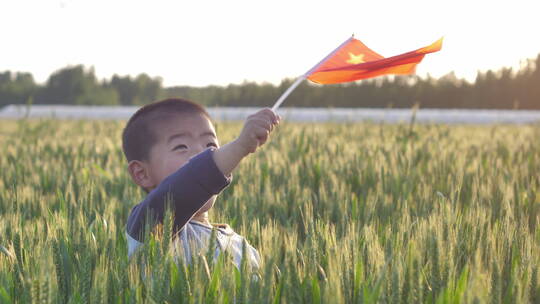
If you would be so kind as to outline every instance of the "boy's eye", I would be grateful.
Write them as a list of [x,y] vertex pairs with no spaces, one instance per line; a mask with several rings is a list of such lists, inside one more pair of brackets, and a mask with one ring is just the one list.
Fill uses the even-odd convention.
[[210,146],[217,148],[217,144],[216,144],[212,142],[211,142],[207,144],[207,147],[212,147]]
[[187,146],[185,144],[181,144],[176,146],[172,149],[174,150],[183,149],[187,149]]

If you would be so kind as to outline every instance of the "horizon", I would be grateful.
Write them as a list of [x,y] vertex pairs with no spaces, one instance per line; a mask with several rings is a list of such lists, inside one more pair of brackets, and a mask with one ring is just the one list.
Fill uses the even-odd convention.
[[3,43],[11,47],[0,49],[0,71],[31,73],[38,84],[44,84],[51,74],[67,66],[83,65],[86,69],[93,67],[98,80],[110,79],[114,74],[121,76],[134,76],[144,73],[152,77],[161,77],[164,87],[185,86],[197,87],[222,86],[247,82],[278,85],[285,79],[293,79],[302,74],[352,34],[372,49],[386,57],[397,55],[428,45],[443,36],[444,41],[442,50],[425,58],[418,66],[417,75],[425,79],[428,74],[437,79],[452,72],[459,78],[473,83],[478,72],[497,71],[503,68],[518,70],[530,59],[535,59],[540,53],[540,41],[533,38],[533,29],[540,28],[540,20],[534,16],[533,1],[514,1],[442,2],[416,1],[405,3],[384,2],[364,3],[341,1],[328,5],[304,1],[291,3],[284,2],[258,3],[238,1],[206,3],[179,3],[164,1],[115,2],[97,1],[89,3],[79,0],[53,1],[38,1],[26,0],[0,3],[0,11],[5,12],[0,21],[0,26],[11,30],[4,32]]
[[[107,77],[99,77],[96,75],[94,66],[88,66],[81,64],[70,64],[54,70],[42,81],[37,81],[34,74],[28,71],[0,70],[0,73],[8,72],[15,73],[28,73],[32,75],[36,84],[39,85],[45,85],[49,77],[55,73],[64,69],[80,66],[87,72],[93,70],[97,81],[110,81],[114,76],[123,77],[129,76],[133,78],[137,77],[138,75],[145,74],[153,79],[158,78],[162,80],[163,88],[186,87],[201,88],[214,86],[219,87],[226,87],[230,85],[242,85],[248,83],[253,83],[257,85],[269,85],[278,86],[285,81],[293,81],[297,78],[291,77],[287,77],[282,79],[277,83],[265,81],[257,81],[245,79],[237,83],[211,84],[201,85],[189,85],[183,84],[167,86],[164,78],[159,75],[150,75],[144,72],[135,75],[114,73]],[[530,60],[533,61],[540,56],[540,51],[537,56],[521,60],[522,64],[520,67],[506,66],[502,66],[495,69],[491,69],[482,71],[478,71],[474,78],[470,79],[456,75],[455,71],[450,71],[446,74],[437,77],[428,73],[425,75],[418,75],[418,73],[409,75],[387,75],[379,76],[369,79],[360,80],[347,83],[341,83],[345,85],[353,83],[359,83],[363,81],[372,81],[376,79],[381,79],[386,78],[393,79],[396,77],[404,77],[417,76],[424,80],[430,77],[437,81],[446,76],[453,74],[458,81],[463,81],[474,85],[478,74],[490,71],[494,73],[498,73],[504,69],[511,69],[513,74],[518,73],[521,69],[525,67],[524,63]],[[308,85],[321,86],[321,84],[314,83],[306,79],[305,81]]]

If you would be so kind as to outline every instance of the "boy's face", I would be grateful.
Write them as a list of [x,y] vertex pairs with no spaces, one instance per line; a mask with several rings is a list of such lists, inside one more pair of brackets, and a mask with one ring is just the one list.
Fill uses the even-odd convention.
[[[157,143],[151,148],[148,161],[142,162],[146,172],[146,179],[144,187],[149,190],[156,188],[163,180],[188,162],[190,158],[210,147],[219,147],[219,144],[214,127],[208,118],[201,114],[183,113],[178,114],[172,114],[170,118],[160,122],[156,125],[154,131],[157,135]],[[204,212],[212,207],[215,197],[214,195],[205,205],[200,212]]]

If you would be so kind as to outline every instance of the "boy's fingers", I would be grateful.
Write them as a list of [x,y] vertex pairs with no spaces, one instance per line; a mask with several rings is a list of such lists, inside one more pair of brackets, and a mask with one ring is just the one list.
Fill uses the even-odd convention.
[[265,119],[259,118],[255,119],[253,119],[253,123],[260,127],[264,128],[267,130],[272,131],[273,129],[274,124]]
[[256,126],[254,129],[254,133],[257,138],[260,138],[268,136],[270,131],[267,129],[261,126]]
[[274,116],[276,116],[276,113],[270,108],[264,108],[258,112],[263,113],[264,113]]
[[268,139],[269,135],[267,134],[259,138],[259,146],[260,146],[266,143]]
[[261,145],[265,143],[269,135],[269,131],[261,127],[255,129],[255,136],[259,143],[259,145]]
[[273,122],[274,124],[278,122],[279,121],[278,116],[272,109],[268,108],[265,108],[258,112],[259,113],[263,115],[264,115],[269,118],[269,120]]
[[274,124],[275,122],[270,114],[260,112],[262,113],[259,113],[254,117],[252,119],[268,121],[269,123]]

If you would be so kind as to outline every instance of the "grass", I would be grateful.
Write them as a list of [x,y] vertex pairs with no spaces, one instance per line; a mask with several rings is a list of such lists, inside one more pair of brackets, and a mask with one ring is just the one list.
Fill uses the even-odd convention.
[[[347,124],[282,124],[264,148],[244,161],[234,174],[234,181],[220,196],[210,216],[214,222],[226,222],[258,249],[263,261],[261,268],[253,274],[245,265],[238,271],[228,256],[222,255],[215,264],[202,254],[189,265],[177,265],[169,250],[171,244],[155,233],[130,263],[127,259],[125,225],[130,209],[143,198],[143,193],[130,181],[121,149],[120,136],[124,122],[21,120],[0,122],[0,303],[402,303],[539,303],[540,227],[540,125],[508,126],[504,125],[478,126]],[[242,126],[237,123],[217,123],[218,134],[222,143],[232,140]]]

